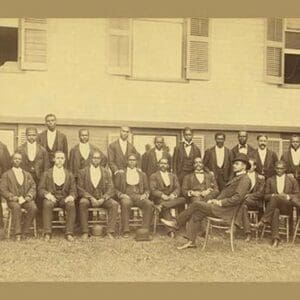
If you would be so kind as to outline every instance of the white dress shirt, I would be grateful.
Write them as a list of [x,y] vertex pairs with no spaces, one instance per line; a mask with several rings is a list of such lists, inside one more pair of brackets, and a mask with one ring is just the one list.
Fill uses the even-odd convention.
[[224,146],[220,148],[217,146],[215,146],[216,158],[217,162],[217,166],[220,168],[222,167],[224,162],[225,150]]
[[28,157],[29,161],[34,161],[34,160],[36,156],[36,142],[32,143],[27,142],[27,147]]
[[16,179],[19,184],[20,185],[22,186],[24,182],[24,175],[22,169],[20,168],[13,167],[12,169],[15,175]]
[[88,143],[81,143],[80,141],[79,146],[79,150],[82,157],[86,160],[87,160],[90,154],[90,144]]
[[295,151],[292,147],[291,149],[291,153],[293,164],[296,166],[298,166],[300,162],[300,147],[296,150]]
[[163,151],[161,150],[155,149],[155,152],[157,161],[158,161],[162,158],[163,154]]
[[94,167],[92,164],[90,167],[90,175],[91,181],[94,187],[96,188],[98,185],[100,181],[102,176],[101,171],[99,165],[98,167]]
[[277,191],[278,193],[279,194],[284,192],[285,183],[285,179],[286,175],[285,174],[281,176],[276,176]]
[[243,146],[239,144],[238,147],[239,154],[240,153],[242,153],[247,155],[248,151],[248,145],[246,144],[244,148]]
[[188,143],[188,142],[184,140],[184,148],[187,156],[189,157],[191,150],[193,142]]
[[120,146],[122,151],[124,155],[126,155],[127,149],[127,140],[123,141],[120,137],[119,142]]
[[260,159],[262,163],[263,166],[265,161],[267,150],[267,148],[266,148],[263,150],[259,148],[258,147],[258,152]]
[[63,167],[59,168],[56,166],[54,166],[53,169],[53,179],[55,184],[59,186],[63,185],[65,182],[65,178],[66,176],[65,171]]
[[202,184],[204,181],[204,173],[195,173],[195,175],[200,184]]
[[136,168],[130,169],[132,168],[127,168],[126,177],[126,183],[129,185],[137,185],[139,182],[139,176],[138,172]]
[[163,181],[165,185],[166,186],[170,186],[170,182],[169,173],[167,171],[165,172],[160,171],[161,176]]
[[52,149],[56,138],[57,131],[55,130],[53,131],[47,130],[47,142],[49,149]]
[[250,190],[251,192],[254,187],[256,182],[256,179],[255,172],[249,172],[247,173],[249,178],[250,178],[251,184],[251,188]]

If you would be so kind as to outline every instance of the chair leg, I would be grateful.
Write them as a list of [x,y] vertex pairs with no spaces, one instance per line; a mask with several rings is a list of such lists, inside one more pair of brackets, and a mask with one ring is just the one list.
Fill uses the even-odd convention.
[[289,218],[287,218],[286,221],[286,238],[288,244],[289,241]]
[[210,224],[210,220],[207,220],[207,223],[206,230],[204,243],[202,249],[203,250],[205,250],[208,240],[209,234],[211,228]]
[[298,229],[299,229],[300,222],[300,218],[299,216],[294,230],[294,231],[292,243],[294,244],[297,236]]
[[234,223],[232,223],[230,229],[230,239],[231,247],[231,251],[234,252]]
[[156,234],[157,226],[157,212],[155,209],[154,213],[153,228],[153,234],[155,235]]
[[9,211],[8,210],[7,223],[8,221],[7,230],[7,239],[10,239],[11,228],[12,220],[11,212]]
[[260,238],[263,239],[265,231],[266,225],[264,224],[262,229],[261,236]]
[[[256,224],[258,224],[258,216],[256,213],[254,217],[255,223]],[[258,240],[258,230],[256,227],[255,232],[255,236],[257,242]]]
[[36,218],[34,218],[33,221],[33,226],[34,236],[36,239],[37,235],[37,229]]

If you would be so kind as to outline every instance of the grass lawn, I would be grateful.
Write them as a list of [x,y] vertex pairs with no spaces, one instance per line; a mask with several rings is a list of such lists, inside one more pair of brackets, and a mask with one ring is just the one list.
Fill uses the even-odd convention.
[[176,246],[184,241],[180,236],[172,240],[163,235],[157,234],[151,242],[136,242],[133,238],[110,240],[108,238],[92,237],[86,242],[81,241],[79,237],[72,243],[67,242],[62,235],[56,234],[50,242],[45,242],[40,238],[20,242],[8,241],[0,241],[1,251],[0,264],[1,268],[0,281],[231,281],[300,281],[300,246],[299,239],[295,245],[283,243],[276,249],[271,248],[267,238],[262,241],[246,243],[241,239],[236,239],[236,250],[233,254],[230,250],[229,238],[216,235],[210,239],[205,252],[201,252],[202,238],[198,239],[199,248],[177,251]]

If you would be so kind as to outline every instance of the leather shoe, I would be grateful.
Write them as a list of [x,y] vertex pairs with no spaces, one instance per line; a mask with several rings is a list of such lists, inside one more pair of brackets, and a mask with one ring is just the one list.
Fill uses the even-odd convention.
[[129,238],[130,236],[128,232],[124,232],[122,235],[123,238]]
[[264,222],[260,221],[256,224],[252,224],[251,226],[256,229],[258,229],[264,226],[265,225]]
[[72,235],[68,234],[67,236],[66,234],[66,240],[70,242],[74,241],[74,239]]
[[176,238],[175,237],[175,233],[172,231],[168,233],[168,236],[172,239]]
[[19,234],[15,236],[15,240],[18,242],[22,241],[21,240],[21,234],[20,236]]
[[172,220],[172,221],[161,218],[161,220],[160,218],[161,222],[167,226],[175,229],[178,230],[179,228],[177,224],[176,220]]
[[45,234],[44,239],[44,241],[50,241],[50,235],[49,234]]
[[88,238],[88,234],[87,233],[83,233],[81,236],[82,241],[83,240],[87,240]]
[[178,250],[182,250],[190,248],[194,248],[198,247],[191,241],[188,241],[188,242],[182,245],[183,246],[178,246],[177,248]]
[[107,237],[112,240],[116,239],[115,238],[115,237],[114,233],[108,232],[107,233]]
[[245,237],[245,242],[250,242],[251,240],[251,234],[247,234],[246,239]]
[[274,248],[278,247],[279,243],[279,239],[274,239],[272,245],[273,249]]

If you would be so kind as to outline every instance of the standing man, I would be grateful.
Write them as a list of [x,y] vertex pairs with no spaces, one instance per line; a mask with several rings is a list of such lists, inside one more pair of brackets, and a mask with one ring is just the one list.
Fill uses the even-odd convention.
[[145,147],[145,151],[141,157],[141,165],[142,169],[144,164],[145,166],[145,161],[147,157],[147,152],[151,150],[152,146],[150,144],[146,144]]
[[290,145],[289,150],[284,153],[283,154],[281,160],[283,160],[286,164],[286,172],[288,173],[292,173],[297,181],[299,185],[300,183],[300,139],[299,135],[293,135],[290,140]]
[[224,146],[225,138],[226,140],[226,135],[222,132],[217,132],[215,135],[216,146],[206,150],[204,156],[203,162],[206,168],[210,171],[214,173],[218,185],[220,191],[224,188],[230,177],[231,166],[230,157],[230,150]]
[[190,219],[193,223],[191,228],[192,236],[188,238],[188,242],[178,249],[195,248],[196,246],[195,242],[199,231],[198,223],[202,221],[206,216],[221,218],[228,222],[230,222],[242,203],[251,186],[251,182],[246,172],[250,167],[248,156],[240,152],[235,158],[233,162],[234,178],[229,181],[216,199],[211,199],[206,202],[204,201],[194,201],[186,210],[179,214],[179,215],[175,221],[170,221],[163,219],[160,220],[168,226],[178,229],[186,224]]
[[131,153],[128,157],[128,167],[124,172],[120,172],[116,173],[115,182],[115,186],[118,198],[120,200],[121,210],[121,221],[122,225],[123,237],[128,238],[129,236],[129,219],[131,207],[134,206],[139,207],[142,211],[143,217],[143,221],[142,228],[149,230],[153,214],[153,203],[149,199],[149,188],[146,174],[136,168],[137,164],[137,156]]
[[272,245],[273,247],[277,247],[279,243],[280,239],[279,234],[279,215],[282,214],[290,215],[290,225],[292,225],[292,215],[293,207],[297,201],[299,198],[299,186],[295,178],[290,174],[286,174],[286,163],[283,161],[278,161],[275,166],[276,175],[273,176],[267,179],[266,184],[265,195],[265,199],[268,203],[265,211],[263,216],[258,224],[258,228],[265,223],[271,223]]
[[191,128],[187,127],[183,129],[183,141],[179,145],[174,148],[173,161],[173,171],[177,176],[181,185],[184,177],[184,176],[193,172],[194,168],[193,164],[196,157],[201,157],[201,153],[200,149],[196,146],[192,140],[193,138],[193,133]]
[[[186,201],[184,197],[179,197],[180,193],[180,185],[176,175],[168,172],[169,166],[169,160],[166,158],[161,158],[158,163],[159,171],[153,173],[150,177],[150,189],[151,197],[159,210],[163,218],[168,220],[172,220],[171,209],[180,206],[184,205]],[[168,231],[168,235],[172,238],[174,237],[174,231],[167,227]]]
[[83,240],[88,238],[88,207],[101,207],[108,210],[108,223],[107,234],[109,238],[114,239],[119,205],[113,198],[115,194],[111,176],[107,169],[101,166],[102,154],[100,151],[96,150],[91,153],[91,164],[80,171],[78,178],[78,193],[80,198],[79,205],[79,213]]
[[256,172],[256,160],[250,157],[249,162],[251,166],[247,173],[248,176],[251,181],[251,187],[249,193],[245,197],[244,207],[241,210],[243,217],[244,231],[246,235],[246,242],[249,242],[251,239],[251,229],[250,222],[248,214],[248,210],[253,210],[258,211],[260,216],[262,215],[263,211],[264,190],[265,188],[265,177],[261,175]]
[[142,162],[142,170],[148,177],[148,179],[151,175],[159,170],[158,162],[163,158],[166,158],[168,162],[168,166],[171,166],[171,157],[169,153],[164,149],[164,138],[160,136],[156,136],[154,140],[154,143],[155,147],[148,151],[144,158]]
[[[6,171],[10,169],[11,165],[11,160],[9,152],[6,145],[0,141],[0,177],[1,179],[1,175]],[[1,197],[0,200],[0,228],[1,230],[4,226],[3,219],[3,211]]]
[[[55,115],[53,114],[47,114],[45,117],[45,122],[47,129],[38,135],[37,139],[37,143],[41,145],[47,150],[49,158],[50,166],[51,167],[53,167],[54,163],[54,155],[56,151],[62,151],[65,155],[66,160],[67,160],[68,154],[68,145],[66,136],[63,133],[56,129],[57,120]],[[67,165],[67,161],[65,161],[66,166]]]
[[126,170],[127,166],[127,159],[128,155],[132,154],[136,155],[138,160],[140,159],[140,155],[139,154],[135,148],[128,140],[130,129],[129,127],[121,127],[120,134],[120,138],[117,140],[111,143],[108,147],[108,164],[114,176],[118,173],[123,172]]
[[27,127],[26,130],[26,137],[27,141],[18,148],[18,152],[22,153],[22,161],[21,166],[23,169],[31,174],[37,186],[42,174],[49,168],[49,161],[48,154],[44,147],[36,143],[37,137],[37,129],[33,127]]
[[17,241],[21,240],[22,227],[21,229],[22,208],[26,210],[25,219],[23,229],[23,236],[26,237],[29,233],[31,225],[37,211],[37,208],[34,201],[36,196],[36,186],[32,176],[21,168],[22,156],[19,152],[15,152],[12,159],[13,163],[13,167],[9,170],[4,173],[1,178],[0,187],[1,196],[6,199],[8,207],[10,208],[12,216],[12,222],[14,230],[15,237]]
[[249,158],[254,156],[255,149],[247,143],[248,138],[248,134],[247,131],[239,131],[238,134],[238,142],[239,142],[236,146],[231,149],[230,153],[231,157],[231,161],[234,161],[235,157],[240,153],[242,153],[248,156]]
[[92,158],[92,154],[96,151],[101,154],[100,162],[101,166],[105,167],[107,164],[107,158],[97,147],[92,144],[89,143],[89,138],[90,134],[88,129],[80,129],[79,132],[79,140],[81,141],[70,150],[69,163],[70,170],[73,174],[76,180],[78,178],[80,170],[90,165]]
[[38,192],[43,201],[43,217],[44,235],[45,241],[50,240],[52,231],[53,207],[59,207],[64,208],[66,212],[66,229],[65,233],[67,241],[73,241],[73,235],[76,211],[75,208],[75,200],[77,195],[76,184],[73,174],[64,168],[65,158],[65,154],[61,150],[54,153],[54,166],[46,171],[43,175],[39,183]]
[[267,148],[268,136],[265,134],[259,134],[257,137],[258,145],[258,149],[256,149],[254,153],[254,157],[256,161],[256,172],[261,175],[263,175],[266,179],[273,176],[275,173],[275,164],[278,160],[277,154],[273,151]]

